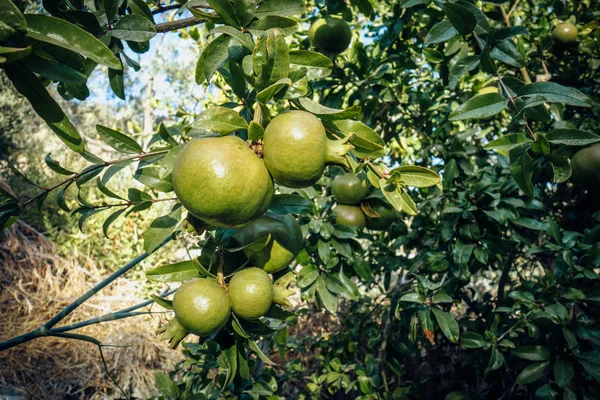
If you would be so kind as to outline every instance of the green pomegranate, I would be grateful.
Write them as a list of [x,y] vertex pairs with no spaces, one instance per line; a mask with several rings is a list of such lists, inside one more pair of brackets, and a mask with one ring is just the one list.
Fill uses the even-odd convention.
[[380,216],[376,218],[365,214],[366,227],[371,230],[385,230],[390,227],[397,217],[398,213],[391,205],[384,201],[379,199],[368,199],[365,203],[374,211]]
[[327,138],[324,126],[318,118],[308,112],[296,110],[278,115],[271,121],[265,130],[263,148],[265,165],[277,183],[292,188],[298,188],[310,186],[317,182],[323,174],[326,164],[331,163],[347,166],[347,163],[343,156],[352,149],[351,145],[345,144],[343,140],[334,141]]
[[273,303],[274,295],[274,291],[273,284],[270,277],[264,270],[257,268],[249,268],[236,273],[229,282],[229,296],[233,312],[240,317],[249,320],[257,319],[267,313]]
[[334,210],[335,216],[335,222],[338,224],[357,227],[361,229],[365,228],[366,224],[365,216],[361,208],[357,206],[349,205],[338,204]]
[[362,181],[353,173],[337,175],[334,179],[331,185],[331,193],[340,204],[357,205],[365,198],[369,191],[368,183]]
[[576,183],[589,188],[596,188],[600,187],[600,143],[597,143],[580,150],[571,158],[572,175],[571,176],[572,180]]
[[273,182],[262,160],[251,150],[247,147],[245,141],[235,136],[226,136],[222,137],[209,137],[194,139],[185,146],[178,156],[172,174],[172,182],[175,193],[182,204],[194,216],[215,226],[230,228],[243,226],[264,213],[271,200],[273,193]]
[[200,336],[206,336],[218,332],[228,321],[230,314],[230,301],[228,295],[215,281],[207,279],[193,279],[182,284],[177,290],[173,298],[173,309],[176,317],[157,330],[157,333],[162,334],[161,339],[169,341],[173,349],[190,333]]
[[575,42],[578,36],[578,30],[576,26],[568,22],[559,24],[555,27],[552,33],[553,38],[557,41],[563,43],[567,44]]
[[308,32],[309,40],[312,46],[322,50],[327,53],[338,54],[346,50],[350,44],[352,38],[352,34],[348,23],[339,17],[334,16],[330,16],[325,18],[319,19],[313,23]]
[[261,268],[268,273],[274,273],[280,271],[290,264],[302,248],[303,240],[302,230],[294,217],[290,215],[280,215],[268,210],[264,215],[255,220],[247,226],[240,229],[234,234],[234,238],[243,245],[249,245],[244,248],[244,252],[251,261],[254,266]]

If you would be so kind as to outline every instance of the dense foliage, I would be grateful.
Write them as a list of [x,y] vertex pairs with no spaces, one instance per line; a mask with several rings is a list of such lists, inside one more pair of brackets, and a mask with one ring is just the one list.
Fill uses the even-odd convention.
[[[13,224],[24,209],[36,202],[41,206],[49,191],[58,190],[57,202],[65,211],[81,215],[80,223],[105,210],[104,234],[115,220],[147,209],[159,202],[175,202],[170,213],[155,220],[144,236],[144,249],[150,254],[171,237],[179,237],[195,257],[147,271],[148,278],[173,283],[201,277],[223,281],[250,261],[258,238],[249,230],[210,227],[188,216],[172,193],[171,173],[181,148],[192,138],[214,133],[241,136],[258,155],[271,119],[287,110],[304,110],[321,119],[330,141],[353,147],[340,166],[329,166],[315,185],[294,189],[278,186],[269,207],[270,212],[297,215],[305,242],[291,267],[274,273],[274,286],[285,292],[294,274],[304,304],[293,312],[274,304],[259,321],[232,316],[217,334],[185,343],[186,360],[178,371],[156,375],[163,398],[419,398],[529,398],[598,399],[600,360],[599,288],[600,248],[599,178],[573,182],[570,160],[576,152],[597,142],[600,51],[599,6],[592,1],[387,1],[215,0],[153,7],[140,0],[85,3],[45,1],[43,12],[21,14],[24,4],[0,0],[0,65],[14,85],[68,147],[91,163],[80,172],[69,171],[48,156],[45,164],[68,179],[28,200],[0,190],[0,225]],[[84,140],[44,87],[54,85],[63,98],[85,100],[89,95],[85,81],[98,65],[106,66],[113,94],[124,99],[124,64],[136,69],[135,53],[145,54],[155,33],[179,29],[202,46],[195,74],[196,82],[217,93],[197,116],[179,110],[176,125],[160,124],[151,140],[143,146],[129,136],[108,127],[97,126],[98,136],[122,155],[105,161],[87,151]],[[346,167],[373,188],[359,206],[366,217],[377,217],[369,203],[389,203],[401,214],[389,228],[379,232],[336,223],[337,202],[330,184]],[[329,16],[341,17],[351,25],[352,43],[344,53],[309,40],[309,26]],[[135,178],[149,189],[118,194],[107,187],[112,176],[137,161]],[[275,238],[294,235],[290,224],[277,219],[256,229]],[[94,183],[107,198],[100,204],[90,203],[78,191]],[[552,31],[565,20],[577,27],[577,40],[564,40]],[[175,8],[194,17],[156,24],[155,16]],[[314,319],[323,332],[314,336],[304,327]],[[80,207],[70,211],[64,196],[75,196]],[[170,299],[153,297],[161,306],[173,309]],[[233,193],[239,197],[246,189],[236,184]],[[600,160],[588,159],[600,171]],[[321,309],[335,317],[324,319]]]

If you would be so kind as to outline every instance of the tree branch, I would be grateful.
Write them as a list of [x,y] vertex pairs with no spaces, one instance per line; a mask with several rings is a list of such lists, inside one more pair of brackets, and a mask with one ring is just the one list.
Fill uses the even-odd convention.
[[503,269],[498,285],[498,306],[503,305],[504,301],[504,291],[506,283],[509,277],[509,273],[511,269],[516,257],[514,253],[511,253],[508,257]]
[[[499,6],[500,11],[503,17],[505,23],[507,27],[510,27],[511,25],[509,17],[514,11],[519,2],[520,1],[516,1],[516,2],[513,6],[509,12],[509,14],[506,13],[503,6]],[[528,84],[532,83],[532,81],[525,67],[523,67],[519,69],[519,70],[523,78],[525,83]]]
[[155,25],[157,33],[163,33],[176,30],[187,27],[199,24],[206,21],[196,17],[191,17],[183,19],[177,21],[167,22]]
[[39,193],[35,196],[19,204],[20,208],[23,209],[28,205],[39,198],[56,189],[64,185],[77,180],[83,175],[95,170],[105,168],[120,162],[130,160],[141,160],[146,157],[151,156],[163,154],[168,152],[170,150],[159,150],[161,151],[150,152],[146,152],[139,154],[109,161],[106,161],[102,164],[91,166],[78,173],[77,173],[62,181],[49,188],[44,189]]
[[[48,336],[52,336],[84,340],[79,337],[75,337],[74,334],[68,334],[64,333],[65,328],[54,330],[53,327],[95,294],[124,274],[133,268],[149,256],[150,254],[144,252],[133,260],[106,278],[62,310],[51,319],[39,328],[24,334],[10,339],[0,343],[0,351],[5,350],[18,345],[29,341],[39,337]],[[155,250],[156,251],[170,241],[172,237],[169,237],[160,244]],[[128,312],[135,309],[133,306],[121,312]],[[130,313],[136,315],[138,314]]]
[[171,4],[173,5],[161,6],[158,9],[152,10],[152,14],[154,15],[166,12],[172,10],[180,9],[183,6],[180,4]]

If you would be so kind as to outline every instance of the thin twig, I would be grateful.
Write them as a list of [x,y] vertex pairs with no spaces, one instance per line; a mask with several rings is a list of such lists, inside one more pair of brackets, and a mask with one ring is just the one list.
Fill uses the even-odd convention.
[[168,22],[163,23],[155,25],[157,33],[163,33],[176,30],[187,27],[199,24],[206,21],[197,17],[190,17],[184,19]]
[[[510,27],[511,25],[509,17],[512,12],[514,12],[514,8],[518,5],[519,1],[517,1],[513,6],[513,7],[509,13],[509,14],[506,13],[503,6],[498,6],[499,9],[503,17],[505,23],[507,27]],[[532,83],[532,81],[526,68],[522,66],[519,70],[526,84],[528,84]]]
[[[82,340],[80,337],[70,336],[76,334],[67,334],[62,332],[54,331],[52,328],[91,297],[118,278],[133,268],[149,256],[149,254],[145,252],[103,280],[58,313],[50,320],[40,327],[34,330],[19,336],[10,339],[0,343],[0,351],[7,349],[32,340],[36,338],[46,336],[69,337]],[[167,237],[160,245],[156,247],[155,251],[162,247],[170,241],[172,237]]]
[[152,14],[154,15],[166,12],[172,10],[180,9],[183,6],[180,4],[171,4],[173,5],[161,6],[158,9],[152,10]]
[[507,18],[509,18],[513,13],[518,5],[520,1],[521,0],[516,0],[516,1],[510,9],[508,13],[507,14]]
[[46,188],[35,196],[19,204],[20,208],[23,209],[29,204],[50,192],[62,186],[75,181],[83,175],[96,170],[99,169],[105,168],[123,161],[134,160],[141,160],[147,157],[166,153],[170,150],[159,150],[161,151],[150,152],[146,152],[139,154],[109,161],[105,161],[104,163],[95,165],[85,169],[56,184],[49,188]]

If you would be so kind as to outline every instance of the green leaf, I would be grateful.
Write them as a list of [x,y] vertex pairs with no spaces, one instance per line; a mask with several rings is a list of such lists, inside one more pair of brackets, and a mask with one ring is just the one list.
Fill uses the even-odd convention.
[[133,13],[139,15],[143,16],[153,23],[154,23],[154,20],[153,15],[149,7],[145,2],[144,0],[129,0],[128,5],[131,9]]
[[161,371],[159,371],[154,373],[155,382],[156,386],[166,398],[179,398],[179,389],[177,385],[171,380],[167,374]]
[[105,10],[105,15],[108,23],[112,24],[116,15],[121,1],[119,0],[102,0],[100,1],[101,9]]
[[497,114],[506,108],[509,101],[499,94],[495,93],[488,93],[490,94],[477,95],[461,105],[449,115],[449,120],[454,121],[469,119],[473,118],[475,119],[486,118]]
[[403,188],[387,183],[387,179],[383,178],[379,181],[381,191],[384,196],[393,207],[398,211],[403,211],[410,215],[417,215],[418,211],[414,202],[407,192]]
[[452,297],[447,294],[442,292],[437,292],[432,298],[432,304],[452,303],[453,303],[453,301]]
[[281,31],[273,29],[268,31],[267,36],[259,37],[252,56],[252,63],[254,71],[257,76],[255,88],[259,91],[276,82],[283,78],[287,78],[289,74],[289,57],[288,46],[284,37]]
[[494,44],[520,35],[528,35],[529,33],[527,29],[523,26],[514,26],[510,27],[506,27],[498,29],[492,32],[491,36],[489,40]]
[[532,181],[533,171],[533,166],[531,158],[528,153],[527,149],[523,150],[520,148],[515,148],[510,151],[510,158],[511,162],[510,167],[511,175],[523,192],[530,197],[534,197],[534,190]]
[[423,54],[428,62],[432,63],[433,64],[441,63],[443,60],[443,54],[440,52],[436,50],[432,49],[425,49],[424,51],[423,49]]
[[449,74],[449,83],[448,85],[450,89],[455,89],[458,82],[458,78],[474,70],[479,66],[480,62],[480,57],[477,55],[471,55],[463,58],[456,62],[452,67]]
[[532,361],[546,361],[552,359],[552,354],[549,348],[544,346],[536,345],[529,345],[521,347],[513,352],[513,356],[514,355],[520,358]]
[[181,221],[182,215],[182,208],[178,204],[169,214],[159,217],[153,221],[144,236],[144,249],[146,253],[150,254],[165,240],[174,232]]
[[248,126],[248,139],[253,141],[257,141],[262,139],[264,135],[264,128],[257,122],[253,121],[252,120]]
[[151,39],[156,35],[156,29],[154,23],[142,16],[134,14],[130,14],[120,18],[114,26],[114,29],[110,31],[112,36],[118,39],[134,42],[146,42]]
[[31,46],[29,46],[22,48],[8,47],[4,47],[0,46],[0,64],[5,63],[9,63],[17,61],[30,55],[32,50]]
[[101,64],[114,69],[122,69],[121,63],[108,47],[89,33],[74,25],[58,18],[37,14],[26,14],[25,17],[28,27],[27,36],[39,41],[48,43],[77,52]]
[[28,99],[36,113],[45,121],[53,132],[72,150],[82,154],[85,150],[84,142],[74,126],[69,120],[60,107],[47,91],[41,82],[35,75],[19,62],[4,66],[7,75],[17,90]]
[[564,359],[558,359],[554,364],[554,377],[556,382],[558,386],[563,387],[567,386],[571,382],[575,375],[575,371],[572,362]]
[[432,28],[428,33],[424,41],[424,45],[427,46],[434,44],[441,43],[447,41],[455,36],[459,33],[454,27],[450,21],[445,20],[436,24]]
[[244,129],[248,127],[247,121],[235,111],[229,108],[223,107],[211,107],[198,115],[192,125],[192,128],[201,130],[210,133],[219,132],[222,136],[237,130]]
[[303,267],[299,274],[297,282],[297,286],[302,289],[306,288],[314,283],[319,277],[319,271],[316,267],[312,265],[307,266]]
[[519,51],[514,43],[510,40],[506,40],[497,44],[491,50],[489,54],[493,58],[513,67],[518,68],[522,68],[525,64],[525,59]]
[[399,301],[423,304],[425,303],[425,300],[421,294],[413,292],[414,293],[407,293],[402,296],[399,300]]
[[534,142],[522,134],[518,133],[503,136],[490,142],[483,147],[487,150],[491,149],[502,150],[506,151],[518,147],[522,146],[529,143],[533,143]]
[[27,32],[27,24],[23,15],[15,4],[10,0],[0,1],[0,23],[6,26],[0,25],[0,41],[3,41],[18,31],[23,32]]
[[256,11],[256,15],[258,18],[269,15],[287,16],[298,15],[303,13],[305,5],[303,0],[267,0],[261,4]]
[[394,172],[400,172],[400,181],[407,186],[422,188],[433,186],[440,182],[441,178],[439,174],[427,168],[418,166],[402,166],[390,170],[390,175]]
[[62,175],[71,175],[75,174],[75,173],[62,167],[59,163],[51,158],[51,154],[49,153],[48,153],[45,158],[45,162],[50,169],[55,172]]
[[290,60],[290,67],[305,68],[306,70],[308,79],[317,79],[326,77],[330,75],[333,67],[333,63],[330,58],[320,53],[306,50],[294,50],[289,52]]
[[105,237],[109,238],[108,234],[108,230],[111,224],[117,220],[126,210],[127,212],[127,207],[125,207],[110,214],[108,218],[104,221],[102,228]]
[[283,89],[292,85],[292,81],[288,78],[283,78],[267,87],[258,93],[257,92],[256,98],[260,103],[265,104],[270,101],[273,97]]
[[90,165],[84,169],[79,177],[77,178],[76,183],[78,187],[80,187],[90,181],[102,172],[103,166],[104,165]]
[[198,85],[206,81],[209,83],[215,71],[223,65],[227,60],[229,56],[228,49],[230,38],[228,35],[222,35],[212,40],[203,50],[200,56],[196,67],[195,76],[195,80]]
[[86,84],[87,76],[75,69],[67,65],[61,63],[49,58],[34,54],[26,58],[22,61],[24,65],[28,67],[33,72],[47,79],[59,81],[74,84]]
[[191,279],[200,277],[198,269],[192,260],[188,260],[171,264],[159,266],[146,271],[146,276],[149,280],[164,282],[184,282]]
[[600,136],[590,132],[580,130],[572,129],[556,129],[546,135],[546,139],[551,143],[558,144],[562,144],[572,146],[584,146],[598,142],[600,142]]
[[359,105],[354,105],[346,110],[334,109],[327,107],[321,105],[307,98],[301,98],[298,100],[302,109],[309,112],[326,121],[339,120],[346,120],[355,118],[360,115],[361,109]]
[[245,33],[237,29],[230,26],[218,26],[213,29],[210,33],[212,34],[221,33],[228,35],[235,39],[244,47],[249,51],[253,51],[254,47],[254,43],[253,43],[251,35],[249,33]]
[[354,147],[352,151],[358,158],[377,158],[384,155],[384,148],[385,144],[383,140],[374,130],[361,122],[349,119],[340,120],[326,121],[324,123],[325,127],[334,132],[339,134],[343,137],[350,136],[349,141]]
[[248,344],[249,346],[265,364],[272,365],[277,365],[272,361],[263,353],[254,340],[248,340]]
[[516,380],[517,384],[529,384],[534,382],[540,379],[548,373],[550,369],[551,363],[550,361],[546,361],[542,362],[537,362],[530,365],[521,372],[518,376]]
[[264,35],[264,32],[268,31],[272,29],[280,30],[285,36],[289,36],[295,33],[298,29],[298,25],[296,21],[290,18],[283,17],[279,16],[264,16],[250,24],[247,29],[256,36]]
[[223,20],[225,24],[239,28],[240,26],[236,18],[236,14],[232,4],[229,0],[206,0],[211,7]]
[[481,335],[477,333],[473,332],[464,332],[462,336],[462,347],[469,349],[475,349],[485,347],[489,342]]
[[97,132],[104,142],[105,142],[114,149],[122,153],[129,154],[139,154],[143,152],[142,147],[134,140],[128,136],[122,133],[112,129],[105,127],[101,125],[96,125]]
[[457,343],[460,336],[460,332],[458,323],[452,315],[451,313],[441,310],[433,306],[432,311],[444,335],[453,343]]
[[504,363],[504,357],[500,351],[495,347],[492,350],[490,359],[488,363],[488,365],[484,373],[486,375],[490,372],[499,369]]
[[324,306],[330,313],[335,314],[337,311],[338,303],[337,296],[333,294],[327,289],[326,282],[322,275],[318,277],[316,285],[316,292],[319,298]]
[[155,295],[151,295],[150,297],[154,300],[155,303],[164,308],[169,310],[173,310],[173,308],[172,301],[170,300],[164,299]]
[[560,183],[564,182],[570,178],[572,171],[569,161],[566,157],[561,156],[557,154],[549,154],[545,156],[547,160],[551,163],[553,170],[554,174],[553,181],[556,183]]
[[532,96],[537,96],[544,97],[548,102],[555,103],[562,103],[567,105],[585,107],[591,107],[591,99],[576,89],[560,85],[553,82],[536,82],[522,87],[518,93],[518,98],[524,98]]
[[98,177],[97,179],[96,177],[96,184],[100,191],[107,196],[113,198],[117,199],[124,200],[124,198],[118,195],[109,189],[103,184],[102,180]]
[[310,213],[313,207],[313,202],[299,195],[289,194],[277,194],[274,195],[270,204],[269,209],[279,214],[305,214]]
[[474,14],[469,10],[467,8],[455,3],[449,3],[447,2],[442,5],[442,9],[456,30],[462,35],[467,35],[473,32],[477,24],[477,20]]
[[454,250],[453,255],[454,262],[459,265],[466,265],[471,257],[474,248],[474,244],[466,244],[459,239],[457,239]]
[[[124,79],[124,73],[123,69],[117,70],[109,68],[108,71],[109,84],[114,94],[120,99],[125,100],[126,98],[125,94]],[[118,57],[120,58],[120,54]]]
[[134,178],[146,186],[158,191],[163,192],[171,192],[173,189],[170,177],[170,175],[164,175],[160,168],[150,167],[140,168],[134,173]]

